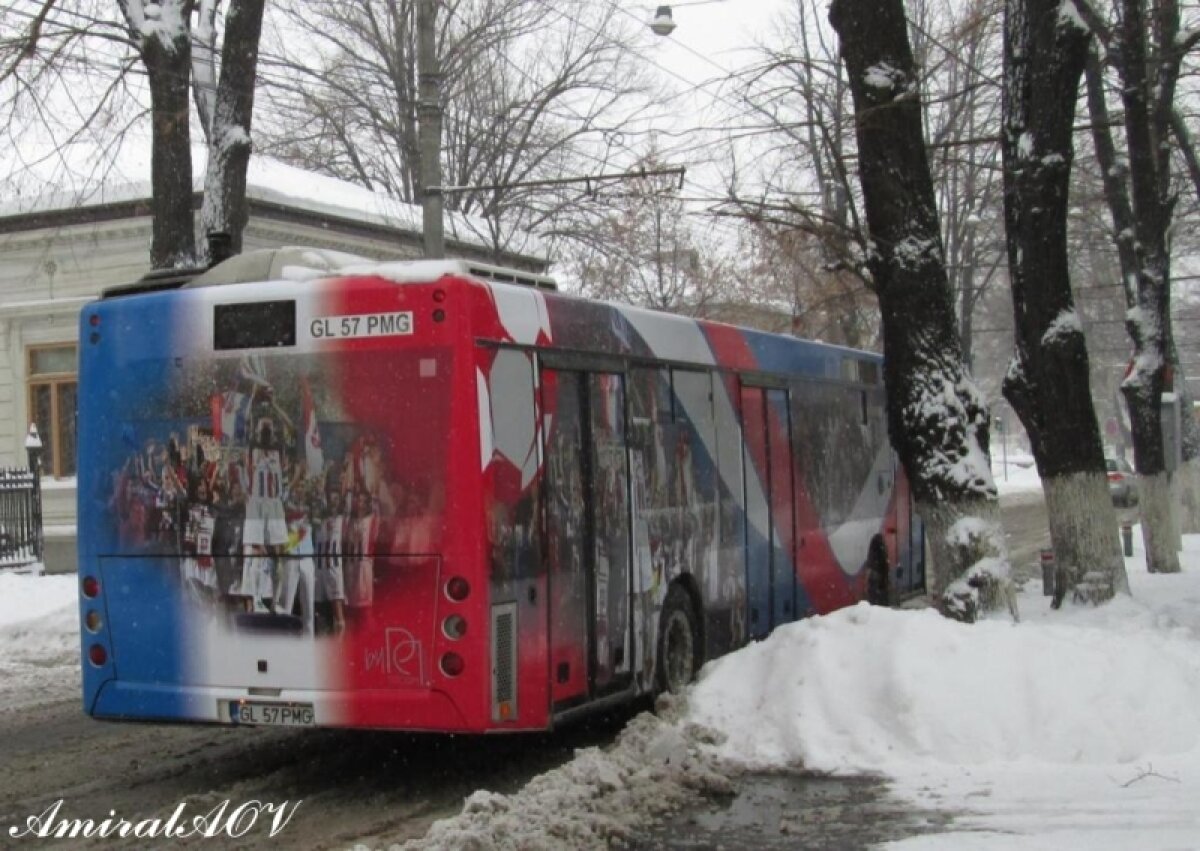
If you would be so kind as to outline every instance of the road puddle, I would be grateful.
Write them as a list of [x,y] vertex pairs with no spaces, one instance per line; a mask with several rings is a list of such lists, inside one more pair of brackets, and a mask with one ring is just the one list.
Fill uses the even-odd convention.
[[635,849],[798,849],[835,849],[858,848],[919,834],[950,830],[951,815],[933,812],[913,812],[907,804],[890,796],[885,780],[869,777],[836,777],[800,771],[792,772],[748,774],[738,780],[735,795],[708,799],[665,820],[631,846]]

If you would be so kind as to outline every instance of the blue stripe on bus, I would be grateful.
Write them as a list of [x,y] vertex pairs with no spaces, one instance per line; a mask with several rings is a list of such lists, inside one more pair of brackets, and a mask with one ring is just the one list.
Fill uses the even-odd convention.
[[[81,572],[99,577],[106,624],[97,640],[109,646],[111,660],[99,669],[85,659],[82,673],[85,708],[92,709],[101,688],[113,675],[150,682],[179,683],[184,677],[183,614],[184,598],[178,593],[177,560],[162,558],[101,558],[118,551],[121,526],[114,479],[129,457],[142,450],[148,437],[161,441],[179,424],[162,423],[151,429],[146,423],[128,423],[118,411],[163,409],[163,398],[173,387],[175,366],[171,351],[174,328],[188,300],[171,293],[137,300],[120,300],[118,320],[114,301],[91,304],[82,312],[78,419],[90,425],[78,435],[78,454],[87,462],[79,465],[78,502]],[[183,714],[182,698],[160,695],[156,717],[175,717]],[[141,708],[132,705],[124,710],[131,715],[141,714]],[[121,625],[116,635],[111,634],[110,625]],[[90,316],[99,315],[98,323],[92,326]]]

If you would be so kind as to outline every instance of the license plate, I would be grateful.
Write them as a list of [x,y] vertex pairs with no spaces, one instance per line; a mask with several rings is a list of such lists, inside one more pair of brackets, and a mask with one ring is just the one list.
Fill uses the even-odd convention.
[[287,726],[314,726],[314,712],[312,704],[300,703],[275,703],[248,701],[222,701],[226,706],[225,718],[235,724]]
[[336,315],[316,317],[311,320],[308,327],[309,335],[315,339],[347,339],[404,335],[413,334],[413,313],[409,311],[350,315]]

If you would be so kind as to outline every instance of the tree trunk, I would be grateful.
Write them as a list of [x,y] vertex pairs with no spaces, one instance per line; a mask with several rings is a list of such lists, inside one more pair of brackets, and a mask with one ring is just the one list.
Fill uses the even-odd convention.
[[1172,61],[1178,27],[1177,5],[1169,0],[1155,6],[1161,16],[1155,22],[1161,55],[1153,62],[1147,46],[1149,29],[1144,0],[1120,0],[1118,66],[1122,78],[1121,95],[1125,111],[1125,126],[1129,151],[1136,266],[1136,304],[1129,313],[1127,327],[1135,348],[1130,370],[1122,386],[1130,412],[1135,459],[1141,482],[1141,506],[1148,565],[1152,572],[1179,572],[1167,458],[1162,437],[1161,398],[1167,387],[1167,365],[1171,347],[1169,310],[1170,288],[1170,258],[1167,231],[1171,221],[1170,152],[1167,143],[1175,82],[1169,72],[1178,73],[1178,61]]
[[1194,399],[1190,391],[1184,367],[1180,360],[1177,348],[1173,343],[1169,356],[1180,406],[1182,430],[1182,453],[1181,464],[1172,477],[1176,493],[1173,500],[1178,509],[1178,532],[1182,534],[1200,534],[1200,425],[1194,413]]
[[147,34],[141,38],[141,55],[149,78],[152,112],[151,205],[152,221],[151,266],[157,269],[192,265],[195,261],[195,235],[189,117],[190,44],[185,30],[170,37],[160,33]]
[[1142,534],[1146,542],[1146,565],[1154,573],[1175,573],[1179,568],[1175,544],[1176,536],[1171,507],[1171,490],[1163,450],[1162,414],[1159,407],[1165,383],[1166,356],[1170,351],[1168,303],[1169,278],[1156,269],[1169,268],[1164,229],[1171,216],[1159,199],[1158,176],[1159,161],[1154,157],[1146,67],[1145,18],[1136,7],[1133,19],[1124,24],[1121,48],[1109,48],[1124,82],[1122,89],[1131,162],[1123,163],[1116,156],[1099,58],[1094,51],[1087,63],[1087,103],[1105,197],[1110,210],[1128,310],[1126,327],[1134,344],[1134,355],[1121,388],[1128,409],[1135,464],[1138,468]]
[[979,588],[1009,587],[1007,555],[997,517],[997,497],[986,456],[988,413],[978,390],[963,369],[952,294],[947,277],[934,194],[924,142],[918,78],[908,37],[902,0],[833,0],[829,17],[839,36],[855,105],[859,164],[871,249],[868,262],[879,300],[883,324],[884,360],[890,438],[910,479],[916,504],[929,526],[932,562],[930,594],[945,613],[969,620],[980,605]]
[[248,214],[246,195],[247,173],[252,146],[251,132],[258,51],[265,0],[236,0],[230,5],[226,19],[221,68],[212,127],[209,135],[207,168],[204,200],[201,213],[201,229],[204,234],[223,232],[229,234],[232,253],[240,253]]
[[1178,526],[1176,531],[1180,534],[1200,534],[1200,458],[1194,457],[1188,458],[1185,452],[1184,461],[1173,477],[1176,485],[1176,495],[1173,502],[1179,507]]
[[1057,606],[1066,594],[1096,602],[1111,598],[1116,590],[1128,587],[1116,534],[1117,522],[1107,486],[1102,439],[1092,403],[1088,354],[1070,283],[1067,244],[1067,219],[1075,106],[1088,48],[1088,31],[1060,11],[1060,0],[1007,0],[1005,16],[1002,154],[1004,167],[1006,237],[1016,332],[1014,357],[1004,382],[1004,393],[1027,430],[1044,489],[1051,535],[1059,571]]

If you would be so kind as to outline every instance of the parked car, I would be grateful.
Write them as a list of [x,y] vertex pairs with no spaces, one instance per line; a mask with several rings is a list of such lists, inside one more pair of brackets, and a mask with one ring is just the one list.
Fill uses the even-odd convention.
[[1106,462],[1108,485],[1111,497],[1115,505],[1126,507],[1136,505],[1138,501],[1138,495],[1136,475],[1128,463],[1119,459],[1107,458]]

